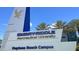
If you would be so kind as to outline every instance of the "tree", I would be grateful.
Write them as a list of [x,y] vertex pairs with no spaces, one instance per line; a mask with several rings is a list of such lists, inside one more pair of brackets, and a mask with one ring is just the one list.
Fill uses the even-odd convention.
[[74,27],[79,27],[79,19],[74,19],[70,22],[69,23],[68,25],[74,29],[76,28]]
[[2,41],[0,38],[0,45]]
[[65,26],[63,29],[65,34],[67,34],[69,40],[73,40],[71,41],[77,40],[76,33],[76,27],[79,27],[79,19],[75,19],[71,21],[66,25]]
[[65,22],[64,22],[60,20],[59,20],[56,22],[56,26],[54,26],[58,29],[60,29],[64,27],[65,26]]
[[79,27],[79,19],[73,19],[75,20],[71,20],[67,25],[65,25],[63,29],[65,33],[74,32],[76,32],[76,29],[74,28]]
[[46,30],[47,28],[47,24],[43,22],[39,24],[36,28],[36,30]]

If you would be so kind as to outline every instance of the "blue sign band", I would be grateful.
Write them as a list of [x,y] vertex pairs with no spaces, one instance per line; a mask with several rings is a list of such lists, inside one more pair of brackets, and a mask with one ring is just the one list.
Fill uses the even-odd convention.
[[26,9],[25,18],[23,31],[24,32],[30,31],[30,7],[27,7]]

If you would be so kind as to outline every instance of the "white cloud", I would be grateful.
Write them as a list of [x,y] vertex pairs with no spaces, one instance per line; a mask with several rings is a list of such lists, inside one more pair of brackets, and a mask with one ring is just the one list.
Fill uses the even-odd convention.
[[30,21],[30,27],[32,27],[32,23]]
[[51,28],[55,28],[56,23],[52,23],[52,24],[47,27]]

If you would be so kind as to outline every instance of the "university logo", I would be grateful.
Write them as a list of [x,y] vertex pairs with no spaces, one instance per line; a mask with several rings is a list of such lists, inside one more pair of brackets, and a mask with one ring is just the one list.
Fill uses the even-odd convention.
[[16,18],[20,18],[22,11],[23,10],[15,10],[15,16]]

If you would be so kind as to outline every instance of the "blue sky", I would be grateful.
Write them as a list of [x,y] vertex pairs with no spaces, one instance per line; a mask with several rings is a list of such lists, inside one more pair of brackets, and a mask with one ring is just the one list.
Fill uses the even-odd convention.
[[79,8],[78,7],[76,8],[69,8],[65,7],[67,8],[63,7],[64,8],[60,7],[59,8],[57,7],[47,7],[49,8],[45,7],[44,8],[42,7],[38,8],[40,7],[34,8],[33,6],[31,9],[31,21],[33,24],[32,30],[35,30],[36,25],[37,25],[42,22],[44,22],[48,24],[50,24],[54,23],[58,20],[60,20],[68,22],[73,19],[79,19]]
[[[69,8],[65,7],[67,8],[61,7],[57,8],[59,7],[31,7],[31,11],[30,9],[31,15],[30,13],[31,17],[31,21],[32,25],[31,30],[34,31],[36,26],[40,23],[43,22],[48,23],[46,24],[51,24],[56,22],[58,20],[62,20],[68,22],[73,19],[79,19],[79,8],[77,7],[73,8],[75,7],[71,8]],[[5,7],[7,8],[3,7],[5,8],[0,7],[0,38],[3,38],[3,36],[7,28],[7,25],[9,21],[11,15],[14,8],[10,7]]]

